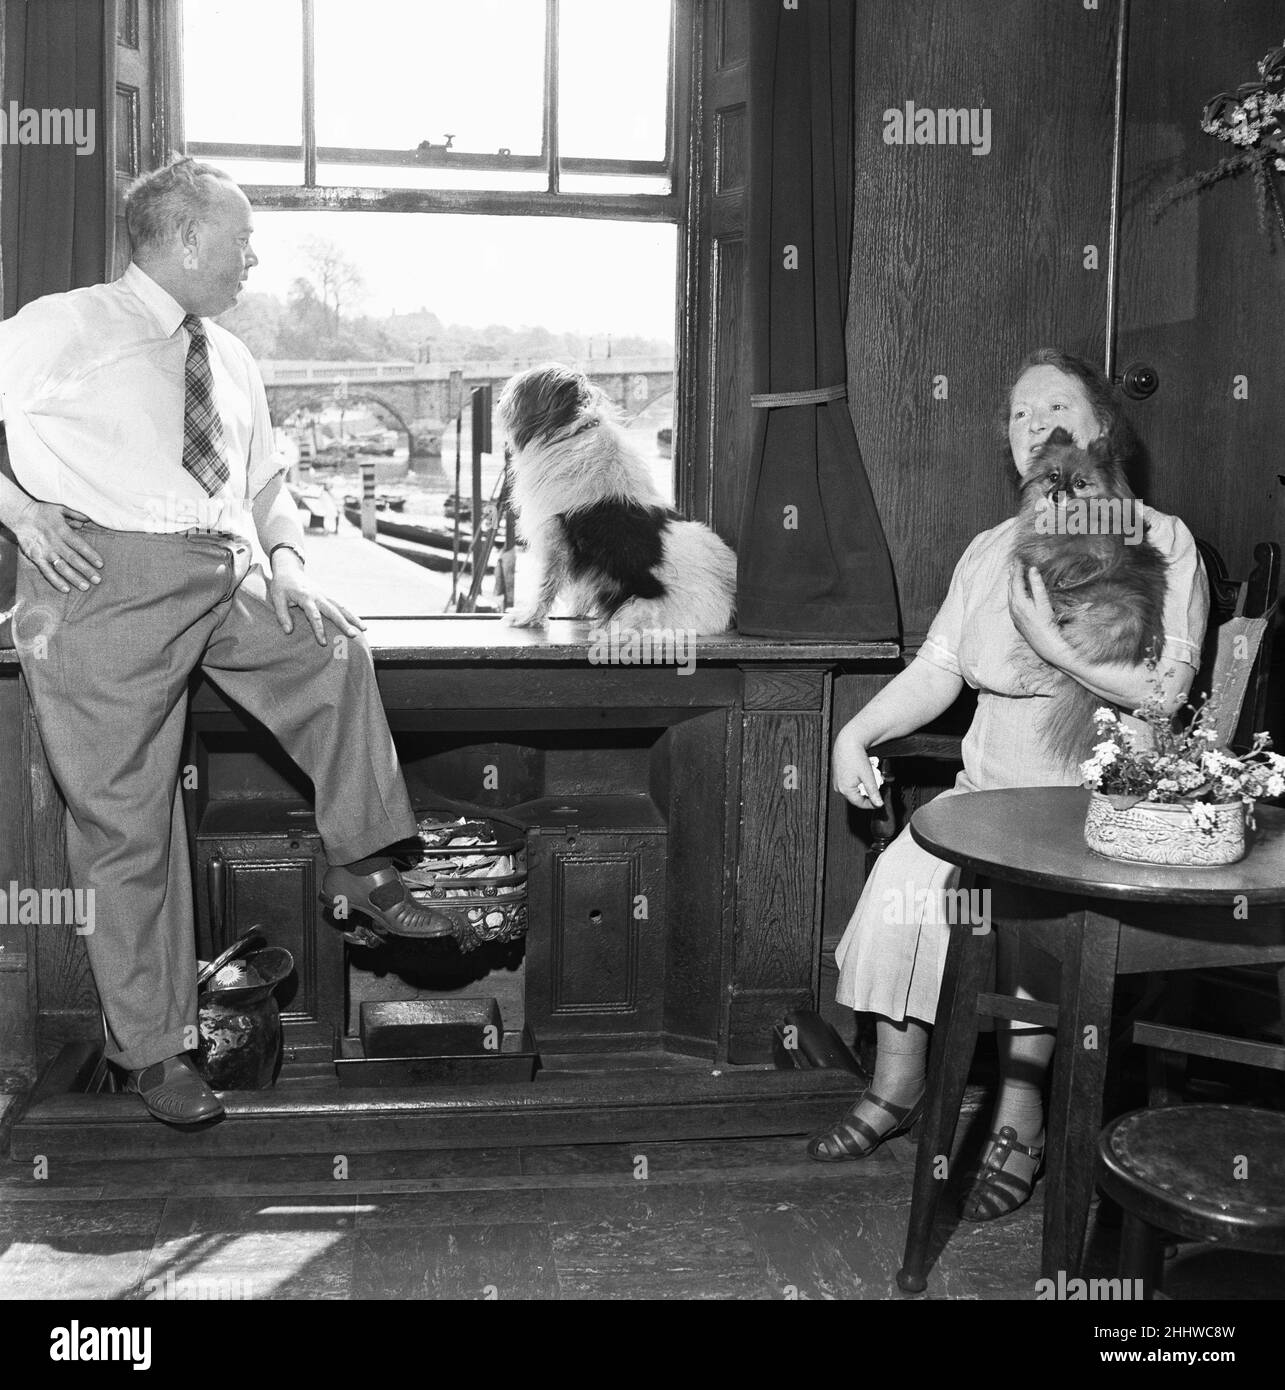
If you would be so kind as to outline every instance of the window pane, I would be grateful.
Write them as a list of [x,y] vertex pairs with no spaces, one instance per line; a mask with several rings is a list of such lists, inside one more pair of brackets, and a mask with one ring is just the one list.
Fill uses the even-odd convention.
[[217,156],[200,156],[205,161],[220,169],[240,184],[251,185],[255,184],[268,185],[301,186],[303,182],[303,167],[301,161],[276,161],[228,158]]
[[540,153],[543,119],[545,0],[415,0],[316,0],[316,135],[320,146],[412,150],[425,141],[442,146],[450,135],[453,150],[493,154],[504,148],[521,155]]
[[565,156],[592,156],[658,160],[664,158],[668,88],[670,0],[631,0],[627,3],[605,3],[601,0],[561,0],[559,27],[559,72],[560,152]]
[[642,176],[580,175],[563,172],[560,181],[560,188],[565,193],[666,195],[672,191],[672,180],[667,177]]
[[375,187],[450,190],[530,191],[544,189],[547,185],[547,177],[543,171],[517,171],[509,173],[495,171],[366,165],[319,162],[317,172],[318,185],[329,187]]
[[[673,384],[677,227],[661,224],[546,218],[256,210],[254,247],[259,258],[238,307],[219,321],[242,337],[263,367],[275,424],[315,463],[300,468],[293,483],[300,495],[327,487],[342,513],[344,498],[360,496],[360,460],[374,459],[378,492],[401,505],[393,523],[439,533],[452,529],[446,503],[454,483],[456,380],[465,387],[481,378],[500,386],[510,374],[544,360],[558,360],[586,371],[621,410],[628,436],[644,456],[663,498],[673,499]],[[341,545],[320,529],[306,536],[309,570],[328,593],[372,616],[425,615],[445,611],[451,577],[388,549],[370,553],[347,519],[340,518]],[[502,440],[496,424],[491,456],[483,462],[483,493],[490,498],[502,470]],[[410,430],[436,435],[436,452],[409,459]],[[470,495],[471,437],[466,409],[461,441],[464,494]],[[519,593],[531,563],[518,555]],[[494,585],[488,578],[482,596],[491,602]]]
[[268,5],[261,0],[185,0],[183,11],[184,66],[183,81],[185,137],[191,141],[264,144],[302,144],[302,10],[296,0],[276,0]]

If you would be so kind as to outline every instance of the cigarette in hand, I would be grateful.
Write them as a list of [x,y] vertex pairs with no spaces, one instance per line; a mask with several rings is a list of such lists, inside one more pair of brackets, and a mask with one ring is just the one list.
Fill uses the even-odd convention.
[[[876,793],[884,784],[885,780],[879,768],[879,759],[875,756],[869,758],[874,777]],[[864,783],[858,783],[858,789],[860,794],[868,799],[873,800],[872,795],[867,789]]]

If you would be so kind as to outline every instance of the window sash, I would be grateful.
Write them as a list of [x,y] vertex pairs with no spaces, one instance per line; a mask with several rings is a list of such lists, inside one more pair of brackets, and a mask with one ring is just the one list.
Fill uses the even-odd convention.
[[[691,32],[690,0],[676,0],[671,8],[664,158],[652,160],[560,156],[557,113],[560,62],[558,56],[559,0],[545,0],[544,105],[540,153],[521,155],[318,146],[316,142],[315,0],[301,0],[303,87],[302,144],[291,145],[188,141],[186,151],[198,158],[301,162],[304,176],[301,185],[241,184],[256,206],[273,209],[402,211],[565,216],[677,222],[682,220],[691,66],[685,45],[677,43],[678,34]],[[346,186],[317,183],[318,163],[405,169],[445,168],[481,172],[545,172],[545,189],[505,190]],[[562,193],[561,176],[668,177],[670,193]]]

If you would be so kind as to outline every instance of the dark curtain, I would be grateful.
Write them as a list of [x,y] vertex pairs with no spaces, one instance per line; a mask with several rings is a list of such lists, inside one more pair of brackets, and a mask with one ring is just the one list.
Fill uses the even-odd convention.
[[846,402],[845,330],[853,223],[852,75],[854,63],[853,0],[800,0],[796,9],[779,0],[751,0],[750,92],[750,331],[753,337],[754,452],[739,541],[738,629],[753,635],[824,640],[895,639],[899,629],[891,560]]
[[[108,176],[107,122],[103,94],[106,35],[105,20],[109,7],[96,0],[8,0],[5,11],[4,111],[7,119],[12,110],[78,109],[95,112],[93,153],[78,155],[75,144],[46,145],[5,143],[0,151],[0,264],[3,276],[4,317],[43,295],[100,282],[105,278]],[[17,547],[9,533],[0,527],[0,643],[10,645],[4,616],[12,606]],[[7,467],[7,458],[0,454],[0,468]]]
[[100,0],[7,0],[4,89],[6,111],[13,103],[20,109],[77,109],[94,111],[95,142],[92,154],[79,155],[74,145],[4,145],[2,199],[4,310],[6,318],[34,298],[102,281],[106,263],[108,124],[103,97],[106,10]]

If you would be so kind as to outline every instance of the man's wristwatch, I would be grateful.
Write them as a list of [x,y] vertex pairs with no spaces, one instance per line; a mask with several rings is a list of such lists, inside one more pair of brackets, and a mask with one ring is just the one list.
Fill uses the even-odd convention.
[[298,559],[302,567],[306,567],[305,557],[300,550],[292,544],[288,543],[278,543],[272,547],[269,553],[269,560],[271,565],[273,558],[278,550],[284,549],[292,551]]

